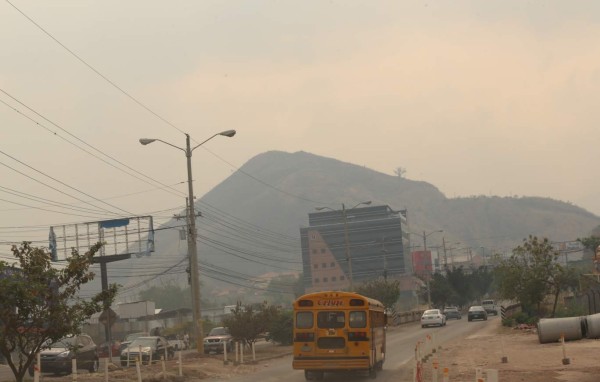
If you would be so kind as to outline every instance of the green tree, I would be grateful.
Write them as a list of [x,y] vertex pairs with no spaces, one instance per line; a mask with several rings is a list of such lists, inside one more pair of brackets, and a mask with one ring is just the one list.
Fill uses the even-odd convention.
[[472,268],[470,273],[468,276],[468,284],[470,285],[470,289],[468,295],[470,300],[479,300],[491,292],[491,288],[494,282],[494,274],[488,267],[482,266],[478,268]]
[[526,309],[535,310],[536,314],[541,314],[541,304],[548,294],[554,297],[552,316],[554,316],[558,299],[560,292],[576,285],[577,275],[571,270],[565,268],[557,262],[559,254],[552,246],[547,237],[541,240],[534,236],[529,236],[524,243],[513,250],[513,254],[507,259],[501,260],[495,271],[501,296],[508,299],[515,299],[524,305]]
[[289,345],[293,343],[293,311],[283,311],[278,314],[273,320],[269,328],[269,338],[274,342],[276,342],[282,345]]
[[190,287],[183,288],[180,286],[173,283],[160,286],[153,286],[148,289],[139,292],[139,295],[142,300],[147,300],[155,302],[156,306],[166,310],[171,310],[181,308],[192,308]]
[[596,249],[600,246],[600,237],[596,236],[589,236],[591,237],[578,238],[577,241],[581,243],[584,247],[584,248],[592,251],[592,253],[595,253]]
[[455,295],[454,291],[451,285],[446,277],[440,273],[436,272],[433,276],[429,283],[431,301],[433,305],[442,308],[450,302]]
[[242,305],[239,301],[237,306],[228,316],[223,319],[223,324],[228,328],[230,333],[235,340],[242,341],[246,344],[254,343],[263,333],[268,331],[271,324],[278,315],[278,311],[277,307],[265,303],[254,305]]
[[446,276],[449,286],[451,289],[451,295],[447,302],[453,305],[462,306],[466,305],[472,300],[473,290],[469,276],[465,273],[464,268],[462,266],[446,270]]
[[17,262],[12,264],[0,260],[0,294],[2,298],[0,304],[0,350],[18,382],[23,381],[28,368],[34,362],[36,354],[50,343],[54,342],[67,335],[79,333],[83,324],[94,314],[102,311],[105,304],[109,306],[117,292],[117,287],[114,283],[106,290],[95,295],[88,301],[77,296],[81,286],[94,279],[94,273],[88,271],[94,256],[102,245],[98,243],[83,255],[74,250],[62,269],[55,268],[51,262],[51,254],[45,249],[32,247],[30,242],[24,242],[19,246],[12,246],[12,252]]
[[393,308],[394,304],[397,302],[400,295],[400,280],[387,280],[382,277],[365,282],[357,287],[357,293],[378,300],[387,308]]

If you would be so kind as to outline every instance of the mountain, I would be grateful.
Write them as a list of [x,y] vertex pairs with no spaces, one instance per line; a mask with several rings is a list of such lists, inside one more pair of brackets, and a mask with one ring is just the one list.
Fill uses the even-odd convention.
[[[343,202],[348,207],[370,199],[374,205],[388,205],[395,210],[406,209],[413,246],[422,244],[421,233],[443,230],[443,234],[431,235],[427,240],[428,247],[442,245],[442,238],[450,246],[459,241],[462,246],[499,252],[507,251],[518,245],[529,235],[547,237],[553,241],[569,241],[589,235],[594,228],[600,225],[599,217],[583,209],[568,203],[541,197],[490,197],[484,196],[448,198],[434,186],[428,183],[385,174],[367,168],[304,152],[291,153],[272,151],[255,156],[229,177],[197,201],[195,207],[203,215],[197,220],[201,277],[206,292],[215,294],[226,285],[251,286],[258,289],[264,288],[266,284],[259,276],[270,272],[281,273],[297,272],[301,269],[300,228],[308,225],[308,214],[321,206],[339,210]],[[183,261],[178,267],[179,272],[185,268],[186,242],[180,240],[178,231],[168,227],[181,226],[184,222],[172,220],[155,233],[156,251],[145,263],[137,259],[119,262],[118,269],[147,267],[151,264],[176,264]],[[150,272],[136,269],[121,284],[128,285],[141,283]],[[181,282],[185,281],[185,272],[170,276]],[[127,289],[132,296],[135,289]]]

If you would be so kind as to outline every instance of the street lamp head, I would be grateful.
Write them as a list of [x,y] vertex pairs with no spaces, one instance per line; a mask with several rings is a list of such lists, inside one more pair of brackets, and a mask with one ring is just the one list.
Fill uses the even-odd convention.
[[155,141],[157,139],[140,138],[139,141],[142,145],[147,145]]
[[218,134],[220,135],[228,137],[232,137],[236,134],[236,130],[227,130],[220,133]]

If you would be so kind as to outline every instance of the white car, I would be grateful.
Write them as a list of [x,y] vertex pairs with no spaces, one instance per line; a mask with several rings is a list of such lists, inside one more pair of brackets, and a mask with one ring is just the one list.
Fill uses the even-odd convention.
[[421,318],[421,324],[422,328],[433,325],[438,326],[446,326],[446,318],[440,309],[429,309],[424,312]]

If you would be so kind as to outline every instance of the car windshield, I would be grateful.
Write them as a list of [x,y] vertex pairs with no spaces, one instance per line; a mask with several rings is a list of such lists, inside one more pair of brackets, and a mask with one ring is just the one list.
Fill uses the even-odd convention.
[[220,327],[216,327],[218,328],[214,328],[209,332],[209,336],[222,336],[230,334],[227,328]]
[[157,338],[149,337],[142,337],[135,339],[130,345],[130,347],[134,348],[137,346],[147,347],[156,345],[157,341]]
[[432,309],[434,310],[427,310],[422,314],[427,315],[435,315],[440,313],[441,312],[437,309]]
[[50,345],[50,348],[70,348],[74,346],[76,342],[76,337],[66,337]]
[[141,333],[133,333],[126,336],[125,341],[132,341],[137,338],[141,337],[145,334]]

